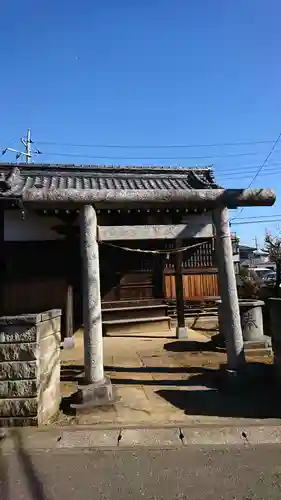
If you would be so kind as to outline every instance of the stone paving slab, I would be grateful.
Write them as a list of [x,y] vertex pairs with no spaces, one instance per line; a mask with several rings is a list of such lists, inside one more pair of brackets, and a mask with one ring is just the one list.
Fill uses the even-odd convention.
[[58,448],[74,448],[78,447],[87,448],[113,447],[117,445],[118,441],[119,431],[117,430],[107,430],[101,431],[91,430],[85,431],[77,430],[76,432],[63,430],[60,435],[60,438],[56,446]]
[[265,425],[246,425],[222,426],[218,425],[208,426],[203,425],[190,427],[182,426],[150,427],[127,427],[105,428],[87,427],[83,429],[75,427],[44,430],[18,429],[9,431],[1,441],[1,453],[9,453],[15,450],[19,443],[25,450],[68,450],[80,448],[86,449],[113,449],[118,447],[122,449],[136,447],[164,448],[199,446],[215,446],[222,445],[226,446],[237,445],[251,447],[261,444],[281,444],[281,426],[275,424]]
[[[256,422],[263,416],[266,421],[277,416],[277,411],[268,405],[269,395],[265,398],[260,417],[258,408],[253,410],[256,396],[246,397],[247,401],[232,401],[214,389],[214,378],[221,364],[225,363],[226,355],[222,352],[215,352],[207,337],[195,332],[189,341],[182,341],[174,339],[144,338],[104,338],[105,369],[117,391],[120,401],[112,408],[97,408],[91,413],[77,417],[60,414],[58,425],[78,424],[83,425],[148,425],[155,424],[159,425],[172,424],[185,425],[212,424],[232,422],[239,416],[242,423],[249,418]],[[80,332],[74,349],[62,350],[62,376],[67,375],[61,385],[63,395],[69,397],[76,389],[79,381],[83,375],[83,339]],[[251,357],[252,362],[271,363],[271,358]]]
[[168,429],[122,429],[120,436],[119,447],[127,446],[162,446],[178,446],[182,444],[179,436],[181,435],[179,428],[172,428]]

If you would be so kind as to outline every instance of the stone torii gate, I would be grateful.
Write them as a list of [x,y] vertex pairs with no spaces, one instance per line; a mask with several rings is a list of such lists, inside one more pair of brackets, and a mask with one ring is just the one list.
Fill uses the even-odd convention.
[[113,402],[114,397],[110,380],[104,375],[99,262],[98,230],[95,206],[139,208],[153,207],[158,208],[165,207],[206,209],[213,211],[213,219],[216,230],[216,245],[220,293],[222,301],[223,315],[228,327],[226,331],[226,342],[228,369],[237,373],[245,362],[237,292],[232,256],[232,249],[229,225],[228,208],[252,206],[272,206],[275,201],[275,192],[270,189],[236,189],[232,190],[222,189],[126,189],[122,190],[110,189],[88,189],[56,188],[40,186],[29,188],[23,185],[19,168],[12,166],[10,173],[0,179],[0,198],[14,200],[18,206],[32,209],[37,208],[80,208],[80,226],[83,267],[83,305],[85,385],[78,390],[78,404],[89,406],[100,405]]
[[78,389],[79,404],[90,406],[100,405],[114,401],[114,397],[110,380],[104,375],[100,285],[98,231],[95,204],[103,204],[107,206],[126,206],[137,208],[144,207],[148,204],[157,207],[166,206],[173,207],[204,208],[213,212],[213,219],[216,230],[216,247],[218,266],[220,295],[222,300],[223,314],[228,326],[226,342],[228,369],[236,373],[245,362],[236,283],[232,257],[232,249],[229,224],[228,208],[233,208],[251,206],[272,206],[275,201],[275,192],[270,189],[239,189],[229,190],[225,189],[171,190],[118,190],[104,189],[100,190],[90,189],[65,189],[23,188],[20,198],[24,205],[35,207],[42,206],[46,207],[67,208],[75,206],[80,207],[80,224],[83,267],[83,304],[85,373],[86,385]]

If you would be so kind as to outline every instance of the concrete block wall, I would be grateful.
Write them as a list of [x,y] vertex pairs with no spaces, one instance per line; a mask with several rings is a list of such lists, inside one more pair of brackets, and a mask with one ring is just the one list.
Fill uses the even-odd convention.
[[56,416],[59,410],[60,400],[60,353],[61,331],[61,310],[50,310],[40,314],[0,317],[0,427],[35,425],[42,425],[50,423]]

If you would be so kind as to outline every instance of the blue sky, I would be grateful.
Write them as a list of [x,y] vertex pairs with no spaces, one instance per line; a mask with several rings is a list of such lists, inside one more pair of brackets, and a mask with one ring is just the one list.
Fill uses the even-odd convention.
[[[214,165],[218,181],[226,187],[247,187],[273,143],[229,146],[182,148],[133,149],[62,146],[64,143],[79,144],[171,145],[271,141],[276,139],[281,130],[281,102],[280,29],[281,3],[277,0],[238,0],[230,2],[223,0],[106,0],[56,1],[15,0],[1,4],[1,42],[0,46],[1,68],[0,90],[1,100],[0,147],[20,147],[19,138],[31,126],[33,139],[45,154],[39,159],[45,162],[137,164],[160,164],[189,166]],[[254,186],[274,187],[281,195],[281,142],[263,172],[254,182]],[[232,226],[244,243],[252,244],[255,235],[262,244],[265,228],[275,231],[278,222],[268,224],[252,224]],[[274,207],[245,209],[239,216],[281,214],[279,196]],[[10,155],[4,158],[11,161],[15,158]]]

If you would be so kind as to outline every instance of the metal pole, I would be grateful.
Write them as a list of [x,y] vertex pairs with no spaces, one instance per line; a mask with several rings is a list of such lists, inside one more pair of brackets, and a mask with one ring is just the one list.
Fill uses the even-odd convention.
[[26,163],[30,163],[31,157],[31,131],[29,128],[27,131],[26,148]]
[[233,261],[231,237],[230,233],[228,211],[227,207],[219,207],[214,210],[213,214],[216,231],[216,252],[220,285],[219,287],[221,296],[223,313],[222,317],[224,324],[224,330],[226,338],[226,344],[228,367],[231,370],[236,370],[245,363],[243,340],[240,318],[237,288]]
[[99,266],[99,250],[97,240],[97,220],[94,208],[90,205],[84,205],[80,213],[81,244],[83,267],[83,311],[84,333],[84,351],[85,379],[88,384],[98,383],[104,381],[103,350],[102,321],[101,316],[100,277]]

